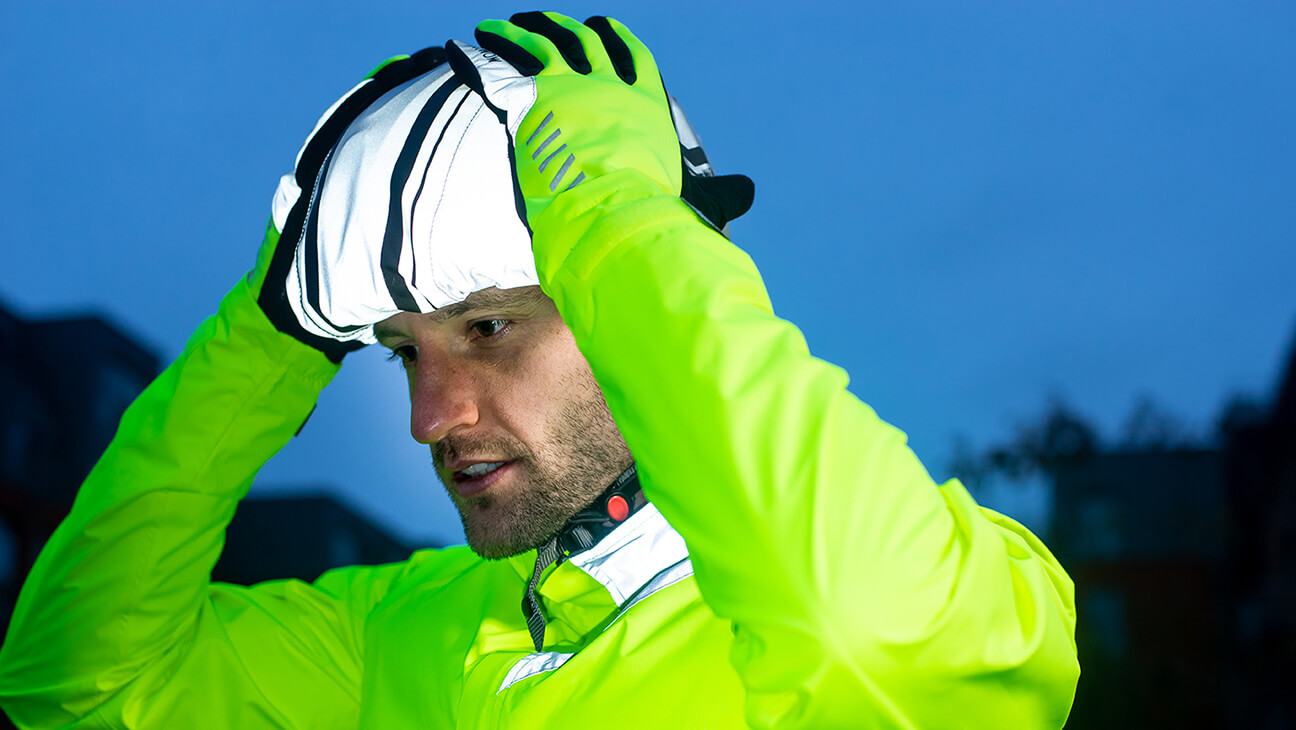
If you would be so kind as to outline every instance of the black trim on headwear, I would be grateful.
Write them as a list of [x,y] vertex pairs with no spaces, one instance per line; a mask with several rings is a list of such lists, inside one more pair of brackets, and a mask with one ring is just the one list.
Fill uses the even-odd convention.
[[751,207],[754,201],[754,182],[744,175],[738,174],[715,176],[703,176],[691,174],[686,167],[683,177],[681,197],[718,230],[723,230],[728,223],[746,213]]
[[[452,40],[446,42],[446,56],[453,73],[462,80],[464,84],[478,94],[485,106],[494,112],[501,125],[507,130],[508,126],[507,112],[493,104],[486,94],[480,74],[475,65]],[[527,217],[525,199],[521,190],[519,178],[514,172],[510,176],[514,194],[515,211],[529,238],[534,236]],[[492,36],[502,42],[513,46],[537,65],[529,76],[539,72],[544,67],[535,57],[503,38],[478,31],[477,38],[480,44],[484,36]],[[513,135],[505,132],[510,172],[517,169],[516,153]],[[517,62],[496,49],[489,49],[509,62],[522,71]]]
[[314,244],[318,239],[319,206],[315,202],[321,192],[323,182],[328,173],[333,157],[331,152],[324,159],[309,195],[310,201],[307,208],[307,219],[303,236],[307,243],[303,248],[303,264],[305,268],[305,294],[307,301],[326,324],[335,329],[341,329],[326,317],[321,309],[319,301],[319,277],[318,246]]
[[[405,227],[402,212],[403,193],[429,129],[453,92],[461,87],[462,83],[457,77],[452,77],[439,87],[420,111],[405,140],[392,172],[389,191],[389,207],[380,257],[380,268],[389,294],[399,311],[420,312],[419,308],[399,271],[402,246],[405,239]],[[433,159],[449,126],[449,120],[440,132],[428,159]],[[451,115],[451,120],[462,106],[465,95]]]
[[390,90],[446,63],[445,50],[439,47],[429,47],[407,58],[389,63],[341,103],[308,141],[296,166],[295,181],[302,192],[290,210],[269,264],[258,300],[261,309],[276,328],[323,352],[334,362],[340,362],[346,353],[360,348],[364,344],[358,341],[342,342],[307,332],[298,321],[287,298],[286,283],[295,250],[301,241],[322,169],[329,155],[349,125],[366,109]]
[[702,147],[686,147],[681,142],[681,153],[684,159],[691,165],[697,167],[710,164],[706,154]]

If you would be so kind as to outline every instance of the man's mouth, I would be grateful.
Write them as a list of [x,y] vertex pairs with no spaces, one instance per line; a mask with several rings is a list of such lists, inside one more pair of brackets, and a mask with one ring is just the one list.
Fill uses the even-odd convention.
[[456,478],[475,478],[494,471],[505,464],[501,461],[499,462],[489,462],[474,464],[457,472]]
[[500,480],[509,471],[515,462],[511,461],[479,462],[452,472],[452,478],[455,492],[462,497],[468,497],[484,491]]

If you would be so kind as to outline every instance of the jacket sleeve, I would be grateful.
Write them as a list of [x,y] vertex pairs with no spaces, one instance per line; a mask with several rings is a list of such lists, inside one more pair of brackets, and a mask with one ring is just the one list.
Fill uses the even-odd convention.
[[225,298],[218,312],[196,331],[182,355],[126,410],[116,436],[83,485],[71,511],[41,553],[21,593],[0,657],[0,703],[19,727],[205,727],[209,728],[300,727],[320,728],[354,726],[359,696],[360,637],[364,616],[399,566],[336,570],[310,585],[295,581],[274,582],[250,588],[210,583],[209,575],[222,546],[225,527],[260,467],[292,437],[337,369],[323,355],[272,329],[243,281]]
[[668,196],[630,169],[586,182],[580,195],[562,195],[533,225],[539,276],[587,358],[638,464],[647,494],[688,543],[700,592],[716,614],[735,625],[731,659],[748,690],[747,720],[754,727],[976,727],[1057,728],[1065,723],[1078,679],[1072,582],[1041,542],[1016,522],[977,506],[957,480],[937,486],[906,444],[906,438],[848,391],[845,372],[810,355],[798,329],[775,316],[751,259],[699,220],[682,201]]

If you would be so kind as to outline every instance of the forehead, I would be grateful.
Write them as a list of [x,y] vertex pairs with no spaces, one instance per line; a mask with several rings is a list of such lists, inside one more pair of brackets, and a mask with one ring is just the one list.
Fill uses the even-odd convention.
[[427,314],[403,313],[390,317],[374,326],[375,337],[396,336],[406,332],[409,318],[416,317],[428,323],[437,324],[463,317],[487,314],[505,314],[555,308],[552,301],[537,285],[509,289],[489,288],[473,292],[464,301],[449,305]]

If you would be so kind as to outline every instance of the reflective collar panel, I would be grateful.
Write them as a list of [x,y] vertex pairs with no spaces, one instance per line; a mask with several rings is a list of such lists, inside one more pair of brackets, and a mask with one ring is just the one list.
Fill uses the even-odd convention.
[[653,579],[688,557],[683,539],[643,495],[633,464],[598,498],[571,519],[563,530],[536,550],[533,569],[523,593],[521,609],[537,653],[548,645],[577,642],[591,630],[628,606],[632,598],[642,594]]
[[591,576],[608,590],[617,606],[621,606],[660,573],[688,557],[687,548],[682,538],[651,503],[647,503],[592,547],[571,557],[569,562]]

